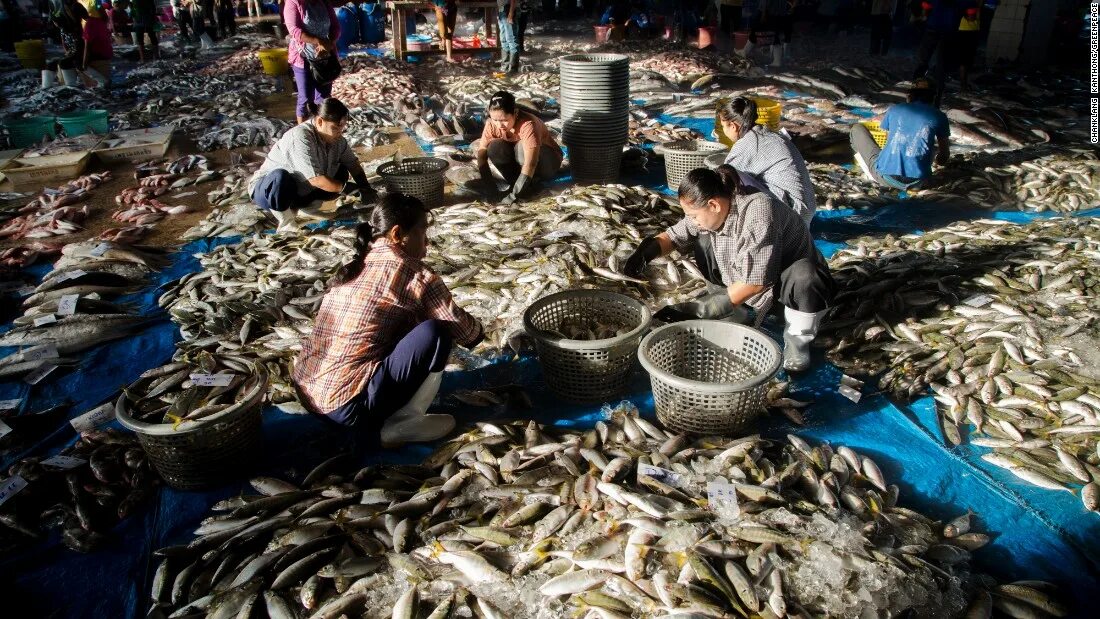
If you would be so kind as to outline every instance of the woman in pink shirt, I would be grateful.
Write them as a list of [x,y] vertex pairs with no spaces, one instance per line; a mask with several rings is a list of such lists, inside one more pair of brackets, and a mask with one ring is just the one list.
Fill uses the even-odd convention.
[[84,19],[82,34],[84,42],[83,56],[81,65],[82,69],[104,89],[109,89],[111,70],[111,60],[113,56],[113,46],[110,30],[106,21],[101,17],[94,17],[90,15]]
[[297,88],[297,101],[296,116],[299,124],[307,117],[306,106],[311,101],[318,104],[331,95],[332,83],[322,84],[316,83],[306,65],[306,58],[314,58],[328,54],[336,54],[335,42],[340,34],[340,27],[333,8],[324,0],[286,0],[283,10],[283,18],[289,34],[288,60],[292,70]]

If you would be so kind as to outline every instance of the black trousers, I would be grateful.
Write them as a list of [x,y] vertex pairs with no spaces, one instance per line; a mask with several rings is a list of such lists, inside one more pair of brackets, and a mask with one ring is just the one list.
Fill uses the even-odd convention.
[[179,13],[175,16],[175,20],[180,32],[180,36],[184,41],[190,41],[189,30],[193,28],[193,21],[189,10],[181,9]]
[[[808,313],[816,313],[828,309],[835,295],[836,286],[824,257],[815,248],[813,257],[801,259],[784,268],[777,284],[776,297],[780,304],[795,310]],[[699,235],[694,250],[694,260],[709,282],[725,286],[730,285],[722,280],[711,238],[707,235]]]
[[884,55],[888,53],[891,44],[893,27],[891,14],[871,15],[870,52],[871,55]]
[[525,52],[524,45],[524,35],[528,24],[529,14],[527,11],[521,11],[516,17],[516,21],[514,33],[518,50],[521,54]]
[[729,35],[740,29],[742,14],[742,6],[720,5],[720,12],[721,29],[724,34]]
[[[510,184],[515,182],[521,173],[524,162],[523,142],[512,143],[499,139],[490,141],[486,148],[489,159]],[[539,151],[539,159],[536,165],[533,178],[544,181],[551,180],[556,177],[560,169],[563,157],[560,148],[554,148],[543,144]]]

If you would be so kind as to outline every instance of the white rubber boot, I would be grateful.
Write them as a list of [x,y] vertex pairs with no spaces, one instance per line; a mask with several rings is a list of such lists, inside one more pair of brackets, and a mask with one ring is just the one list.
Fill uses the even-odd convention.
[[771,67],[780,67],[783,65],[784,55],[786,44],[773,43],[771,50],[772,52],[772,58]]
[[747,41],[745,45],[742,49],[737,51],[737,54],[743,58],[748,57],[751,53],[755,46],[755,44],[751,41]]
[[784,335],[784,368],[790,372],[800,372],[806,370],[810,364],[810,344],[814,339],[825,311],[814,313],[802,312],[786,307],[784,313],[786,324]]
[[61,71],[62,83],[66,86],[77,87],[81,85],[81,83],[77,71],[73,69],[62,69]]
[[425,414],[439,390],[443,374],[442,372],[434,372],[429,374],[408,402],[385,421],[380,433],[382,447],[389,449],[411,442],[426,442],[441,438],[451,432],[455,426],[455,419],[449,414]]
[[859,152],[854,153],[854,158],[858,166],[862,172],[865,178],[870,181],[875,182],[874,176],[873,176],[867,163]]
[[329,215],[321,210],[323,202],[319,200],[316,200],[311,202],[308,206],[298,209],[298,214],[307,218],[320,221],[329,219]]
[[292,210],[282,211],[278,211],[272,210],[271,213],[278,223],[276,230],[276,234],[291,233],[299,230],[296,213]]
[[214,46],[214,42],[208,34],[204,32],[200,37],[201,49],[206,50],[212,49]]
[[57,73],[53,70],[41,70],[42,88],[44,90],[52,89],[57,83]]

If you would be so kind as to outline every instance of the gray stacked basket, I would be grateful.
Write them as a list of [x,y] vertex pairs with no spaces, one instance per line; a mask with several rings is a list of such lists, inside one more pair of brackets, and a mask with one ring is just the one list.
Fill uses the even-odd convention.
[[584,183],[607,183],[617,180],[623,147],[627,141],[629,122],[629,60],[627,56],[615,54],[579,54],[562,57],[560,64],[560,104],[563,123],[562,141],[567,146],[574,180]]

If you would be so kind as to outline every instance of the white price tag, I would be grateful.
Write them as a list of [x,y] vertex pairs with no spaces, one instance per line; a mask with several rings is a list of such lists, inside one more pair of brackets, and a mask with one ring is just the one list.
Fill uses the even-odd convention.
[[57,322],[57,317],[53,314],[48,314],[46,315],[40,316],[34,319],[33,324],[36,327],[38,327]]
[[59,354],[55,344],[42,344],[24,350],[22,354],[24,361],[30,361],[55,358],[59,358]]
[[707,483],[708,507],[713,510],[721,510],[732,516],[739,516],[739,507],[735,484],[718,481],[711,481]]
[[79,298],[79,294],[69,294],[61,297],[58,302],[57,315],[66,316],[75,314]]
[[32,286],[27,286],[16,290],[17,294],[21,297],[27,297],[35,294],[36,288]]
[[57,280],[59,282],[75,279],[87,274],[87,272],[83,270],[79,269],[75,269],[64,274],[58,277]]
[[102,257],[105,253],[111,249],[111,244],[106,242],[101,242],[94,248],[89,252],[89,255],[95,257]]
[[848,386],[856,389],[861,388],[864,384],[864,382],[852,377],[842,373],[840,380],[840,384]]
[[28,374],[24,378],[24,382],[31,385],[36,385],[47,376],[55,370],[56,370],[58,366],[53,364],[44,364],[34,371]]
[[862,393],[856,389],[843,384],[838,387],[839,393],[848,399],[858,404],[862,396]]
[[0,420],[0,439],[10,433],[14,430],[9,426],[2,420]]
[[685,483],[681,475],[673,471],[659,467],[639,462],[637,476],[646,476],[668,485],[679,488],[683,488]]
[[232,382],[236,375],[232,374],[208,374],[194,373],[189,375],[191,381],[194,386],[207,387],[222,387],[229,386]]
[[20,476],[16,475],[4,481],[0,486],[0,506],[8,500],[27,486],[26,480]]
[[976,308],[981,308],[991,303],[994,299],[990,295],[984,294],[976,294],[962,301],[963,303]]
[[91,430],[112,420],[115,418],[115,409],[113,403],[108,402],[77,417],[69,421],[76,432],[80,433]]
[[21,399],[11,399],[7,400],[0,400],[0,411],[7,410],[13,410],[18,409],[21,403]]
[[40,464],[52,466],[66,470],[75,468],[84,465],[87,461],[83,459],[75,457],[59,455],[55,455],[42,461]]

